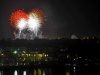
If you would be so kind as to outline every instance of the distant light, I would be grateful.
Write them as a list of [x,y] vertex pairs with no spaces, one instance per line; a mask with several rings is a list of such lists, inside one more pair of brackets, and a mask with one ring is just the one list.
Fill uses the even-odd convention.
[[69,58],[69,55],[67,55],[67,58]]
[[0,54],[3,56],[5,54]]
[[45,58],[47,56],[45,53]]
[[17,64],[18,66],[18,61]]
[[89,59],[84,59],[87,60]]
[[48,53],[47,56],[48,58]]
[[75,58],[74,60],[76,60]]
[[36,54],[33,55],[36,56]]
[[26,53],[24,50],[23,53]]
[[12,52],[15,54],[17,54],[17,51]]

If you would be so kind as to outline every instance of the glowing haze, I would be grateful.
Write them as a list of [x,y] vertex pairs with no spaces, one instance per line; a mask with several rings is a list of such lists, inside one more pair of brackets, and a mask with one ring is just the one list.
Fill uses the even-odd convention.
[[[10,17],[10,21],[11,25],[15,30],[14,33],[15,31],[15,38],[20,39],[34,39],[36,36],[37,38],[40,30],[40,26],[41,27],[44,21],[44,15],[43,11],[38,9],[34,9],[31,13],[27,14],[24,10],[18,10],[12,13]],[[17,28],[18,31],[16,31]]]

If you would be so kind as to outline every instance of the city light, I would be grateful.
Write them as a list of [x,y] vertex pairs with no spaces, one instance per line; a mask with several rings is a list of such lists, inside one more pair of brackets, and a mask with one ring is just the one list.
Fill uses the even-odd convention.
[[12,52],[15,54],[17,54],[17,51]]

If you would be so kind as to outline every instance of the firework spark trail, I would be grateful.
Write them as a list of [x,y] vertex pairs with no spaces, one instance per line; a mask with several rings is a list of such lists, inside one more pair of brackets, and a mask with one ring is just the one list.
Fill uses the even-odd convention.
[[30,15],[28,21],[28,29],[33,32],[34,32],[35,36],[37,37],[37,36],[39,29],[41,26],[39,18],[33,13],[31,14]]
[[18,28],[19,29],[18,36],[17,38],[21,38],[22,30],[26,28],[27,23],[25,19],[23,18],[21,18],[18,22],[16,28]]

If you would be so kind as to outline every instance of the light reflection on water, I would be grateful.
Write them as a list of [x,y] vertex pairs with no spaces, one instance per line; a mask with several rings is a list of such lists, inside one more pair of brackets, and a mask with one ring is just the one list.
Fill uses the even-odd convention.
[[[42,68],[44,67],[40,68],[34,68],[26,69],[28,68],[24,69],[26,68],[20,69],[22,68],[12,69],[14,68],[8,69],[2,69],[2,66],[0,69],[0,75],[90,75],[91,71],[92,73],[92,75],[100,75],[100,70],[100,66],[85,66],[81,65],[83,66],[70,66],[58,67],[54,68],[56,67],[50,68]],[[99,69],[95,69],[98,68],[99,68]]]
[[[36,69],[34,68],[35,69],[23,70],[21,69],[19,70],[17,69],[17,70],[11,70],[10,72],[9,70],[0,70],[0,75],[73,75],[73,74],[71,74],[70,67],[68,67],[65,69],[65,71],[62,70],[62,68],[55,68],[53,69],[53,68],[36,68]],[[62,73],[62,72],[65,72],[65,73]],[[5,72],[7,72],[6,74]],[[75,71],[73,70],[73,71]],[[11,73],[12,72],[12,73]],[[4,74],[3,74],[4,73]],[[75,74],[74,74],[75,75]]]
[[[34,69],[33,72],[32,71],[29,71],[29,73],[27,73],[28,71],[27,70],[23,71],[23,75],[47,75],[45,74],[44,70],[39,68],[38,69]],[[16,70],[14,71],[14,75],[17,75],[20,74],[18,73],[18,70]],[[0,70],[0,75],[2,75]],[[33,73],[33,74],[32,74]]]
[[45,75],[45,72],[43,70],[43,75]]
[[23,73],[23,75],[27,75],[25,70]]
[[15,70],[14,73],[14,75],[18,75],[17,70]]
[[1,71],[0,70],[0,75],[1,75]]
[[3,73],[0,69],[0,75],[3,75]]

